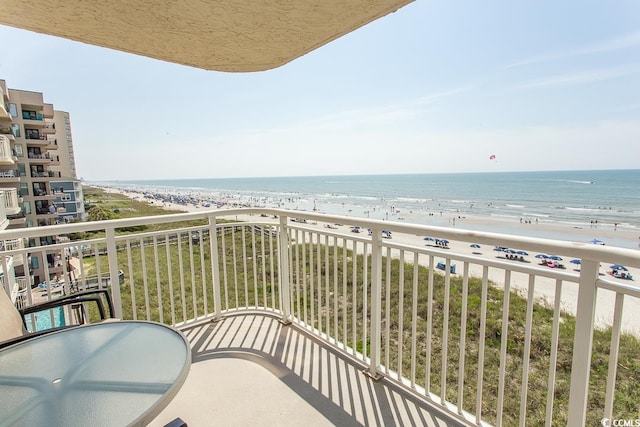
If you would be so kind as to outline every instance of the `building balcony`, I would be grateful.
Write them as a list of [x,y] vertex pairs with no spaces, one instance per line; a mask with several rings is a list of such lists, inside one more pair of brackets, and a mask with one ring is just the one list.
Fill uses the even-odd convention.
[[35,170],[31,170],[30,174],[32,178],[45,179],[47,180],[53,178],[60,178],[61,176],[61,172],[57,171],[49,171]]
[[58,147],[57,139],[49,139],[46,148],[48,150],[56,150],[60,147]]
[[26,222],[26,215],[25,213],[22,209],[21,211],[15,214],[8,214],[7,217],[10,226],[19,227],[23,226]]
[[[444,425],[598,425],[601,419],[635,419],[637,415],[637,341],[640,331],[636,317],[640,309],[640,289],[629,280],[607,275],[607,265],[618,264],[640,269],[640,252],[629,249],[518,236],[271,209],[236,209],[0,231],[0,240],[86,233],[99,237],[88,240],[66,241],[28,250],[42,261],[56,251],[71,258],[62,267],[64,293],[99,286],[109,286],[118,319],[159,321],[182,330],[192,344],[193,359],[189,378],[170,405],[151,424],[161,426],[178,416],[191,425],[225,424]],[[580,260],[579,268],[567,262],[565,269],[538,265],[535,251]],[[531,253],[529,262],[514,260],[493,248],[514,248]],[[422,235],[458,243],[425,246]],[[371,236],[350,233],[349,226],[371,228]],[[26,297],[29,303],[43,296],[36,290]],[[461,250],[472,244],[482,247],[474,252]],[[51,277],[45,263],[43,277]]]
[[35,145],[43,146],[49,144],[49,142],[45,135],[38,132],[30,132],[25,134],[25,139],[27,140],[27,144],[32,146]]
[[[11,239],[0,241],[0,251],[19,251],[25,248],[24,239],[17,238],[19,239]],[[14,266],[19,266],[23,265],[24,257],[21,253],[21,255],[17,255],[12,257]]]
[[56,133],[55,122],[52,120],[48,120],[48,119],[44,121],[44,126],[41,130],[42,133],[47,134],[54,134]]
[[33,151],[31,151],[27,153],[27,157],[30,161],[30,163],[35,163],[50,164],[52,160],[52,157],[50,153],[46,152],[42,153],[38,153]]
[[14,152],[13,152],[10,139],[4,135],[0,135],[0,165],[11,165],[15,164]]
[[0,135],[2,135],[6,137],[11,141],[15,141],[15,135],[13,134],[13,130],[9,127],[3,127],[1,124],[0,126]]
[[6,215],[14,215],[20,213],[21,209],[19,202],[18,191],[16,188],[5,188],[1,190],[3,194],[3,199]]
[[12,120],[8,107],[5,105],[4,100],[1,99],[3,97],[0,97],[0,116],[0,120]]
[[5,183],[19,183],[21,179],[20,178],[19,171],[17,170],[0,170],[0,186]]

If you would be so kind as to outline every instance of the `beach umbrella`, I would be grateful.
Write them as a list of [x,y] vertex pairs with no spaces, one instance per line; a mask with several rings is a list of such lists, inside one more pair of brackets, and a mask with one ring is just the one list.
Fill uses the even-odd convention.
[[528,253],[526,251],[520,250],[516,252],[519,255],[528,256]]
[[504,250],[504,248],[500,247],[496,247],[493,249],[494,251],[503,252]]
[[505,249],[504,252],[507,253],[511,254],[515,254],[517,252],[513,249]]
[[624,266],[617,264],[615,264],[610,266],[610,269],[614,270],[618,270],[627,271],[629,270]]
[[581,264],[581,260],[579,259],[573,259],[569,261],[571,262],[570,263],[576,264],[579,265]]
[[424,237],[423,240],[428,241],[432,241],[435,240],[431,237]]
[[563,258],[559,256],[555,255],[551,255],[550,257],[549,255],[549,258],[555,261],[561,261]]
[[592,241],[591,239],[591,243],[596,244],[603,243],[603,241],[596,238],[595,237]]
[[550,258],[549,257],[549,255],[545,254],[539,254],[535,255],[535,258],[542,259]]
[[477,244],[474,243],[469,246],[472,248],[478,248],[482,247],[478,244]]

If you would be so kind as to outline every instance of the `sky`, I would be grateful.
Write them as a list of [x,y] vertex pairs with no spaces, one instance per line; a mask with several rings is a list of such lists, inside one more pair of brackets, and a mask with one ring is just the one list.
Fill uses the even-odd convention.
[[70,113],[78,176],[88,181],[422,173],[618,169],[640,169],[640,2],[634,0],[514,1],[470,2],[419,0],[276,69],[257,73],[226,73],[207,71],[30,32],[0,25],[0,40],[12,40],[0,48],[0,76],[10,88],[43,92],[45,102]]

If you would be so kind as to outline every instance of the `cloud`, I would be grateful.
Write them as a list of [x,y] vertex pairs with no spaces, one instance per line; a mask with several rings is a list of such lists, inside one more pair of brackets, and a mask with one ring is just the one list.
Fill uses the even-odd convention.
[[570,57],[588,55],[605,52],[623,49],[640,46],[640,32],[635,32],[623,37],[571,50],[550,53],[536,56],[513,63],[506,66],[503,68],[511,68],[524,66],[538,63],[547,62]]
[[615,79],[640,73],[640,64],[633,64],[629,65],[599,69],[580,73],[563,74],[551,76],[543,78],[526,81],[516,87],[520,88],[528,88],[552,86],[558,86],[578,84],[583,84],[596,82]]

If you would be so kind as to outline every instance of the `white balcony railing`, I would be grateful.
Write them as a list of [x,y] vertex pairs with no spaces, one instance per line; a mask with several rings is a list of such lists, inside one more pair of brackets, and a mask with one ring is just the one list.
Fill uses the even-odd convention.
[[6,188],[2,190],[3,194],[3,199],[4,203],[5,211],[7,215],[14,215],[20,213],[21,209],[18,199],[18,190],[15,188]]
[[[249,309],[276,313],[284,323],[292,322],[316,335],[340,352],[365,362],[369,376],[383,375],[446,413],[468,424],[525,425],[536,424],[582,426],[603,418],[635,418],[638,409],[625,409],[625,390],[616,390],[620,368],[633,374],[627,362],[620,359],[627,342],[622,336],[629,331],[639,336],[638,325],[628,321],[640,307],[640,288],[600,275],[601,264],[620,264],[640,268],[640,253],[633,250],[461,230],[269,209],[238,209],[0,231],[0,240],[99,231],[104,237],[8,252],[14,256],[36,255],[41,259],[56,252],[70,257],[57,284],[65,292],[109,284],[118,318],[151,320],[181,326]],[[495,257],[494,245],[581,259],[580,271],[555,269]],[[482,245],[484,255],[427,245],[417,235]],[[348,232],[349,224],[371,229],[370,237]],[[594,341],[601,346],[604,338],[608,352],[592,359]],[[47,283],[41,296],[51,297],[51,286]],[[240,215],[245,222],[222,222]],[[547,300],[539,305],[539,294],[547,295]],[[37,297],[28,292],[26,305]],[[572,349],[568,357],[558,349]]]
[[11,142],[8,137],[4,135],[0,135],[0,163],[5,164],[14,164],[15,162],[13,158],[13,153],[11,147]]

